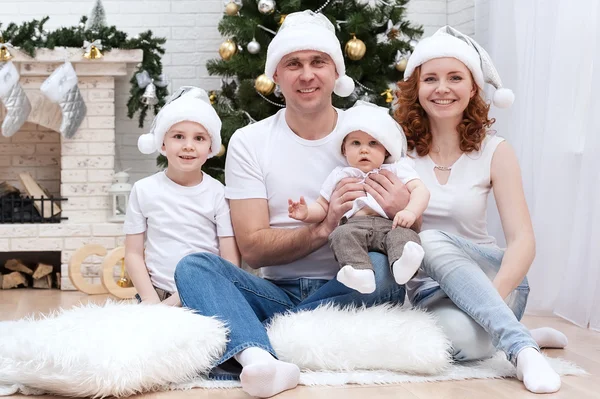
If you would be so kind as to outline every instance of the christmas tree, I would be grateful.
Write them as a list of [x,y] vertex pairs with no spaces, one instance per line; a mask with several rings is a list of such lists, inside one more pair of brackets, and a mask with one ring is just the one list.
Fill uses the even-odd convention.
[[101,28],[106,26],[106,19],[105,10],[101,0],[97,0],[91,12],[89,19],[88,18],[86,29],[93,30],[97,31],[101,30]]
[[[219,48],[220,59],[210,60],[206,65],[210,74],[224,77],[221,90],[211,93],[211,100],[223,122],[222,140],[225,150],[232,134],[239,128],[272,115],[285,106],[285,100],[274,84],[264,74],[267,47],[287,14],[308,9],[323,13],[336,27],[336,33],[345,54],[346,72],[355,82],[356,89],[350,97],[343,98],[333,95],[333,105],[343,109],[351,107],[358,99],[390,107],[393,100],[392,90],[394,83],[402,79],[407,59],[423,32],[421,27],[413,24],[406,19],[406,0],[226,0],[224,4],[224,16],[219,25],[218,30],[226,39]],[[208,160],[203,168],[205,172],[223,181],[225,155],[223,150],[221,155]],[[164,157],[158,161],[164,165]]]

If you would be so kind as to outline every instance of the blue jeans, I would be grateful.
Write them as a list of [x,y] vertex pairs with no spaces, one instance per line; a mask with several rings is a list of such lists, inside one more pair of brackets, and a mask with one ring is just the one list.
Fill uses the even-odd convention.
[[376,277],[376,291],[370,294],[362,294],[340,283],[336,279],[328,280],[301,279],[278,281],[270,281],[250,274],[218,256],[208,253],[199,253],[184,257],[178,264],[175,273],[175,280],[182,305],[206,316],[215,316],[227,323],[229,330],[229,340],[224,354],[216,364],[225,366],[212,372],[212,377],[218,379],[231,379],[237,377],[236,372],[224,371],[232,365],[223,365],[237,353],[249,347],[259,347],[276,356],[270,342],[264,325],[275,315],[289,311],[308,310],[313,309],[323,304],[370,306],[383,303],[403,303],[405,295],[405,287],[397,285],[391,273],[386,256],[379,253],[369,253]]
[[[453,342],[454,355],[457,360],[474,360],[474,352],[483,353],[488,352],[485,338],[489,337],[493,346],[505,352],[509,360],[514,363],[519,352],[526,347],[533,347],[539,349],[526,327],[519,322],[525,310],[529,288],[526,277],[521,283],[504,301],[491,283],[500,268],[504,252],[501,248],[479,245],[455,235],[436,230],[427,230],[419,233],[425,253],[422,267],[425,273],[439,283],[439,287],[430,288],[414,296],[413,305],[423,307],[441,315],[438,320],[447,334]],[[488,332],[482,335],[473,325],[469,326],[467,319],[451,309],[455,305]],[[454,305],[444,299],[449,296]]]

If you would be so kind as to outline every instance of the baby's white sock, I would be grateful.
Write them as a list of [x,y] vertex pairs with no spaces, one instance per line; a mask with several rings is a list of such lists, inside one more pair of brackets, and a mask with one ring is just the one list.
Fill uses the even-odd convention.
[[350,265],[346,265],[340,269],[337,275],[337,280],[341,283],[348,287],[356,290],[364,294],[375,292],[376,285],[375,276],[373,270],[367,269],[356,269]]
[[538,345],[539,347],[548,348],[557,348],[561,349],[567,346],[568,342],[566,335],[559,331],[553,328],[546,327],[539,328],[530,330],[531,335]]
[[392,268],[395,281],[400,285],[404,284],[410,280],[419,268],[424,256],[424,250],[418,243],[411,241],[405,244],[401,257],[393,263]]
[[550,393],[558,391],[561,386],[561,381],[560,377],[550,366],[542,354],[532,347],[522,349],[517,356],[517,378],[522,381],[527,389],[534,393]]
[[250,395],[261,398],[268,398],[286,390],[293,389],[298,385],[300,372],[299,368],[295,364],[283,362],[276,359],[267,351],[257,347],[250,347],[238,353],[234,357],[243,367],[240,379],[243,390]]

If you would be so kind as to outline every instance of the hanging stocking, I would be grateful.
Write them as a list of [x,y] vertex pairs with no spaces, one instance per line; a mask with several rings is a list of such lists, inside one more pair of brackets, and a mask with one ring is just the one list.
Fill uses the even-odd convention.
[[60,105],[62,112],[62,122],[60,128],[60,132],[65,138],[69,138],[73,137],[85,117],[87,110],[85,103],[77,85],[78,78],[71,63],[67,62],[58,68],[45,80],[40,88],[41,92],[52,101]]
[[31,105],[22,87],[19,83],[19,75],[17,70],[12,62],[6,62],[0,69],[0,99],[7,109],[7,113],[1,126],[2,135],[6,137],[10,137],[20,129],[27,119],[31,111]]

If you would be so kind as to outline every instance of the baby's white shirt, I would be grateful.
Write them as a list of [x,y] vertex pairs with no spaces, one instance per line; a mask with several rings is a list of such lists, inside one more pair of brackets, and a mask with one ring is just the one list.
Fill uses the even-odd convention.
[[[345,177],[360,178],[363,185],[366,178],[371,174],[377,174],[381,170],[387,170],[393,173],[405,184],[414,179],[419,179],[419,175],[414,168],[414,161],[408,157],[404,157],[392,164],[384,164],[379,168],[368,172],[364,172],[357,168],[348,166],[342,167],[336,167],[329,175],[323,184],[320,191],[320,195],[329,202],[332,194],[338,182]],[[345,218],[350,218],[365,206],[370,208],[384,218],[388,218],[383,209],[371,194],[367,193],[365,197],[360,197],[354,200],[352,209],[344,214]]]

